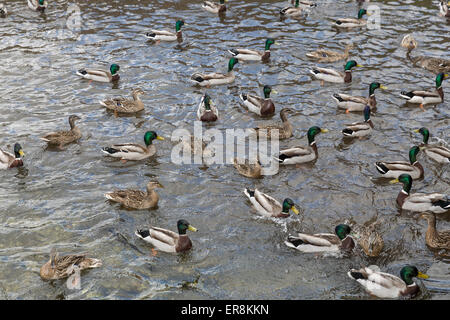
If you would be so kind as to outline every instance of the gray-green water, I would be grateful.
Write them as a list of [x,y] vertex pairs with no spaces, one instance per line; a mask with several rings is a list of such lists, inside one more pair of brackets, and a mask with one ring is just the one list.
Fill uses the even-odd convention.
[[[286,299],[358,299],[370,297],[345,274],[349,268],[372,264],[397,275],[403,264],[414,264],[431,275],[448,276],[449,263],[435,257],[425,244],[426,221],[413,214],[396,212],[395,199],[400,187],[380,180],[373,163],[379,160],[407,160],[407,150],[422,140],[412,130],[424,126],[430,128],[433,136],[450,142],[448,100],[436,107],[426,106],[424,113],[416,106],[406,106],[398,94],[401,90],[434,87],[434,74],[411,65],[399,44],[403,36],[412,32],[420,45],[412,54],[450,58],[450,23],[438,15],[438,4],[427,1],[375,1],[381,10],[381,30],[338,31],[330,26],[335,18],[356,16],[358,5],[355,1],[319,2],[306,19],[280,21],[278,11],[287,1],[229,0],[227,14],[221,18],[200,9],[201,1],[84,1],[77,3],[81,11],[81,32],[73,34],[66,26],[68,1],[51,1],[45,15],[28,10],[25,1],[8,0],[10,15],[0,19],[0,148],[10,151],[15,142],[20,142],[26,154],[25,167],[0,172],[0,297],[11,299]],[[171,162],[171,132],[179,126],[192,131],[198,103],[204,90],[193,86],[187,79],[196,71],[225,71],[229,56],[226,49],[241,47],[263,49],[263,43],[268,36],[276,38],[270,63],[242,63],[235,66],[236,80],[233,84],[213,87],[207,91],[219,107],[220,119],[209,128],[251,128],[264,121],[246,111],[240,103],[238,95],[241,91],[261,93],[264,84],[269,84],[280,94],[273,96],[277,110],[288,106],[296,111],[290,118],[295,128],[294,137],[280,143],[281,148],[306,143],[305,131],[314,124],[331,130],[318,136],[319,160],[311,166],[281,168],[277,175],[254,180],[239,176],[231,165],[215,165],[205,168],[194,165],[177,166]],[[361,223],[377,217],[386,247],[379,258],[370,259],[357,255],[347,259],[325,258],[302,254],[285,246],[283,242],[290,232],[332,232],[335,225],[345,222]],[[370,138],[349,143],[343,143],[341,131],[344,124],[362,120],[362,113],[346,114],[338,109],[330,95],[339,92],[367,95],[367,85],[375,79],[390,88],[386,91],[377,90],[378,110],[371,116],[376,128]],[[352,84],[324,84],[310,78],[309,70],[315,63],[305,58],[305,53],[320,47],[339,50],[349,38],[356,44],[350,56],[365,67],[354,70]],[[84,252],[103,261],[103,267],[82,273],[82,290],[67,290],[64,281],[44,282],[39,277],[39,267],[47,261],[51,247],[56,247],[61,254]],[[153,258],[150,246],[134,236],[135,228],[151,224],[175,231],[178,218],[184,218],[200,230],[190,235],[194,248],[188,253],[176,255],[161,253]],[[142,142],[144,131],[152,129],[167,139],[156,143],[157,155],[147,161],[123,164],[102,156],[101,147],[114,142]],[[115,188],[135,188],[144,190],[148,179],[157,179],[166,188],[157,190],[160,196],[159,208],[149,211],[129,211],[106,201],[103,194]],[[280,200],[290,196],[303,212],[282,221],[263,219],[256,216],[242,192],[245,187],[256,187]],[[102,98],[129,94],[137,86],[148,93],[143,98],[146,108],[140,115],[116,118],[97,103]],[[77,113],[84,138],[63,152],[49,151],[39,137],[47,132],[68,127],[67,117]],[[450,170],[419,154],[419,160],[425,168],[425,179],[413,183],[413,191],[449,193]],[[80,80],[74,73],[80,68],[91,66],[107,67],[112,63],[119,63],[121,79],[117,86]],[[152,28],[171,30],[179,17],[185,20],[183,43],[149,44],[142,35]],[[428,291],[421,298],[432,299],[449,298],[446,294]],[[446,215],[438,220],[438,229],[450,229],[450,218]],[[345,61],[322,65],[342,69]],[[450,82],[443,82],[444,93],[450,96]],[[268,121],[279,121],[278,114]]]

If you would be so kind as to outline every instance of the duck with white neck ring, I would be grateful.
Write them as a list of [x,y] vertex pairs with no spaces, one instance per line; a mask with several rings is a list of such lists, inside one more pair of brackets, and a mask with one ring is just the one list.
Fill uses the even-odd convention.
[[422,127],[422,128],[414,130],[414,132],[419,133],[423,135],[423,142],[421,145],[424,151],[427,156],[435,161],[446,164],[450,163],[450,149],[447,148],[443,146],[437,145],[432,145],[428,144],[429,136],[430,138],[430,133],[428,129],[424,127]]

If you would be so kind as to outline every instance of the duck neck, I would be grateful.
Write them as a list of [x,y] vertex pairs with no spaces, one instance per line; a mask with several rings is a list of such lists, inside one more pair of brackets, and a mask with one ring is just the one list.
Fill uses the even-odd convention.
[[159,197],[155,190],[152,188],[147,188],[147,196],[152,202],[157,203],[159,199]]
[[344,82],[347,83],[351,82],[352,80],[352,74],[351,70],[345,70]]
[[75,120],[71,118],[70,120],[69,118],[69,122],[71,130],[74,130],[76,128],[75,121]]
[[442,100],[443,102],[444,98],[444,93],[441,85],[440,87],[436,89]]
[[136,93],[133,92],[132,96],[133,96],[134,101],[141,101],[140,98],[140,94]]

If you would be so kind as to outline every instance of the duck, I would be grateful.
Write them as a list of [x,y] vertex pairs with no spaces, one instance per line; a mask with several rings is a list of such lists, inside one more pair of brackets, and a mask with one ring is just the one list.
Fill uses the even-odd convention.
[[340,109],[345,109],[346,113],[364,111],[365,107],[369,105],[372,111],[376,109],[377,102],[375,96],[375,90],[379,88],[383,90],[387,90],[387,87],[383,85],[378,82],[372,82],[369,86],[369,95],[367,98],[362,96],[353,96],[340,93],[336,93],[332,96],[335,101]]
[[379,268],[375,266],[364,267],[358,270],[352,269],[347,273],[350,278],[357,281],[361,285],[362,285],[367,292],[374,296],[381,298],[415,297],[420,291],[420,287],[411,279],[415,277],[423,279],[429,278],[429,276],[419,271],[416,266],[407,265],[402,268],[400,272],[400,278],[388,273],[380,272]]
[[23,159],[22,159],[25,155],[21,145],[19,143],[15,143],[14,146],[14,154],[12,154],[8,152],[1,149],[0,150],[0,169],[5,169],[23,166]]
[[250,94],[241,93],[239,96],[243,103],[248,109],[248,110],[261,116],[270,116],[274,115],[275,111],[275,106],[270,96],[271,92],[278,93],[269,86],[270,85],[265,85],[263,89],[264,99],[256,95]]
[[424,127],[422,127],[422,128],[414,130],[414,132],[419,133],[423,135],[423,144],[422,142],[421,146],[423,149],[425,154],[432,159],[440,163],[446,163],[446,164],[450,163],[450,149],[447,148],[443,146],[437,145],[429,145],[428,142],[430,135],[430,133],[428,129]]
[[290,164],[298,164],[315,161],[318,157],[318,152],[316,143],[315,136],[320,133],[324,133],[328,132],[328,129],[323,129],[317,126],[314,126],[309,129],[307,133],[308,143],[307,147],[300,146],[296,146],[285,150],[280,151],[279,156],[274,158],[281,164],[287,165]]
[[[298,1],[299,5],[298,6],[302,8],[306,9],[314,7],[317,7],[317,4],[313,2],[306,0],[305,0]],[[293,5],[295,5],[297,1],[298,0],[290,0],[290,4]]]
[[406,56],[413,64],[432,72],[435,74],[442,73],[440,72],[449,73],[450,71],[450,60],[442,58],[431,57],[423,56],[417,56],[415,57],[411,56],[411,51],[418,46],[418,43],[411,34],[407,34],[402,38],[401,46],[407,49],[407,53]]
[[66,131],[60,131],[52,132],[48,133],[39,139],[46,141],[49,146],[53,146],[62,149],[68,144],[78,141],[82,136],[80,129],[75,125],[75,121],[82,119],[76,115],[69,115],[68,121],[70,126],[70,130]]
[[204,122],[213,122],[217,120],[218,118],[218,110],[216,106],[213,103],[209,95],[205,93],[202,97],[197,111],[197,119]]
[[350,83],[352,80],[352,73],[351,69],[354,67],[362,67],[362,65],[359,65],[355,60],[351,60],[346,63],[344,70],[344,74],[333,69],[317,67],[313,68],[310,72],[316,79],[329,82],[338,83]]
[[449,11],[450,2],[446,3],[446,2],[441,0],[439,3],[440,12],[440,16],[447,17],[445,18],[450,18],[450,9]]
[[218,14],[226,12],[226,8],[227,10],[225,3],[229,0],[220,0],[219,3],[215,3],[210,1],[204,1],[202,5],[202,8],[207,11],[213,13]]
[[439,250],[450,250],[450,230],[441,231],[437,231],[436,226],[436,217],[434,213],[423,213],[420,217],[427,220],[428,226],[425,237],[426,243],[429,248]]
[[102,148],[102,152],[103,152],[109,156],[117,158],[121,158],[124,163],[128,160],[142,160],[148,158],[152,156],[156,153],[156,148],[152,143],[154,139],[160,140],[164,140],[164,138],[160,136],[154,131],[147,131],[144,135],[145,146],[139,144],[131,143],[119,144],[115,144],[109,147]]
[[237,158],[233,158],[233,164],[239,174],[251,178],[258,178],[262,177],[262,169],[261,164],[258,158],[253,161],[246,159],[243,162],[242,160]]
[[316,60],[321,63],[328,62],[335,62],[341,60],[348,59],[349,55],[349,51],[354,47],[353,43],[350,43],[346,45],[344,49],[344,53],[342,53],[334,51],[322,49],[318,49],[318,50],[312,52],[306,53],[306,57]]
[[270,48],[272,44],[275,44],[275,40],[272,38],[267,38],[265,44],[265,50],[264,52],[260,51],[245,49],[231,49],[227,51],[232,54],[233,57],[239,60],[246,61],[267,61],[270,57],[271,53],[270,52]]
[[131,189],[112,191],[114,192],[105,193],[105,197],[109,200],[123,204],[124,206],[128,208],[141,210],[145,209],[156,208],[158,203],[159,197],[154,188],[164,188],[159,182],[153,181],[149,181],[146,187],[147,191],[146,193],[142,191],[138,190]]
[[3,5],[5,4],[0,3],[0,17],[6,17],[7,13],[8,13],[7,8]]
[[253,207],[259,215],[267,217],[283,218],[287,218],[291,209],[298,216],[299,212],[294,203],[292,199],[288,198],[284,199],[283,204],[280,204],[277,200],[270,196],[266,194],[261,192],[255,188],[253,191],[248,188],[244,189],[244,193],[250,201]]
[[48,5],[47,1],[43,0],[28,0],[28,7],[31,9],[35,11],[39,11],[44,12]]
[[289,236],[285,244],[287,246],[305,253],[319,253],[324,252],[337,253],[342,251],[347,252],[351,252],[355,246],[355,243],[353,239],[350,235],[351,229],[347,224],[340,224],[335,227],[335,234],[326,233],[310,234],[300,233],[296,236]]
[[118,73],[119,69],[120,71],[120,66],[116,64],[111,64],[110,69],[110,71],[103,70],[99,69],[82,69],[78,70],[76,74],[81,77],[85,79],[87,79],[99,82],[114,82],[119,80],[120,76]]
[[132,95],[133,99],[120,98],[116,98],[104,100],[99,101],[99,103],[108,109],[114,111],[117,117],[117,112],[124,113],[135,113],[144,110],[144,104],[140,98],[140,95],[146,94],[141,88],[137,88],[132,90]]
[[146,33],[144,36],[150,40],[157,41],[182,41],[182,34],[181,27],[185,24],[183,20],[178,20],[175,25],[175,29],[176,33],[174,33],[169,31],[153,30],[152,28],[151,32]]
[[408,210],[414,212],[421,212],[444,213],[450,210],[450,201],[447,195],[436,193],[429,194],[419,193],[410,194],[411,189],[413,180],[410,174],[401,174],[398,178],[390,181],[390,183],[403,183],[403,188],[399,193],[396,200],[397,205],[403,210]]
[[361,137],[366,136],[371,134],[372,130],[374,127],[373,123],[371,120],[370,116],[371,110],[370,106],[367,105],[364,110],[364,122],[357,122],[347,125],[346,126],[342,131],[344,137]]
[[151,226],[147,229],[137,229],[135,233],[137,237],[153,245],[156,249],[164,252],[173,253],[184,252],[190,250],[192,247],[192,243],[186,232],[188,230],[193,232],[197,232],[198,230],[190,224],[186,220],[182,219],[177,221],[177,225],[178,233],[165,229],[157,227]]
[[376,231],[376,227],[378,220],[367,225],[359,226],[355,226],[355,236],[358,244],[363,250],[368,257],[375,257],[379,256],[384,246],[384,242],[383,238],[380,233]]
[[[200,138],[191,135],[189,140],[185,137],[181,136],[181,140],[179,145],[182,152],[191,155],[199,155],[204,160],[208,158],[212,158],[215,153],[212,148],[208,148],[208,145]],[[190,164],[191,158],[189,155],[188,161]],[[194,156],[194,163],[196,163],[196,159]],[[198,143],[196,148],[194,144]]]
[[103,265],[101,259],[90,258],[86,257],[86,254],[75,254],[67,255],[60,257],[58,252],[53,248],[50,253],[50,260],[45,263],[40,269],[40,277],[44,280],[53,280],[62,279],[70,276],[75,270],[74,265],[78,267],[80,271],[91,268],[97,268]]
[[413,179],[419,179],[424,177],[424,170],[422,165],[416,159],[417,155],[422,148],[418,146],[412,146],[409,151],[409,157],[410,163],[403,161],[395,161],[389,162],[383,161],[374,163],[378,172],[386,178],[397,178],[401,175],[405,173],[409,174]]
[[289,108],[284,108],[280,110],[280,117],[282,121],[282,125],[264,125],[254,128],[257,135],[261,137],[261,136],[265,137],[269,139],[273,137],[276,133],[274,132],[278,132],[278,139],[283,140],[281,139],[286,139],[292,137],[293,133],[293,128],[287,117],[287,113],[294,111]]
[[444,93],[442,87],[442,82],[450,76],[444,73],[439,73],[436,77],[436,90],[430,90],[426,91],[422,90],[404,91],[401,92],[400,96],[405,99],[410,103],[416,104],[420,104],[420,108],[423,109],[423,106],[427,104],[438,104],[444,102]]
[[283,17],[295,17],[302,16],[305,11],[304,12],[304,7],[300,7],[299,2],[299,0],[295,0],[295,4],[294,7],[290,6],[284,8],[280,10],[280,15]]
[[360,9],[358,12],[358,17],[357,19],[353,18],[342,18],[335,21],[334,26],[338,27],[339,28],[347,28],[362,27],[366,25],[367,25],[367,20],[361,18],[366,14],[370,16],[370,12],[369,14],[366,9]]
[[238,63],[238,59],[234,58],[230,58],[228,65],[228,71],[226,74],[218,73],[211,73],[207,74],[199,73],[195,73],[191,76],[191,80],[197,85],[209,87],[215,85],[228,84],[234,82],[235,78],[233,71],[233,67]]

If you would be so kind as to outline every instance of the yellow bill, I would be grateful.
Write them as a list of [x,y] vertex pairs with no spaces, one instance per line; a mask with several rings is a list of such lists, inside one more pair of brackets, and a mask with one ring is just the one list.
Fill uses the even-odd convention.
[[157,136],[156,139],[159,140],[164,140],[164,138],[160,136]]
[[188,226],[188,230],[189,230],[193,232],[197,232],[198,230],[194,227],[190,225]]
[[415,129],[417,130],[413,130],[413,132],[418,133],[419,133],[420,129]]
[[388,182],[391,184],[397,183],[401,182],[397,179],[395,179]]
[[278,94],[278,91],[274,90],[272,90],[271,93],[276,94]]
[[389,88],[387,86],[381,85],[380,84],[380,89],[386,90]]
[[323,133],[326,133],[330,131],[327,129],[321,129],[322,134]]
[[418,278],[427,279],[429,278],[429,276],[420,272],[419,271],[417,276]]
[[291,210],[296,214],[298,215],[299,214],[299,210],[294,206],[292,206]]
[[363,67],[363,65],[357,64],[356,67]]
[[22,157],[26,156],[25,155],[25,154],[22,149],[20,150],[19,151],[19,155]]

